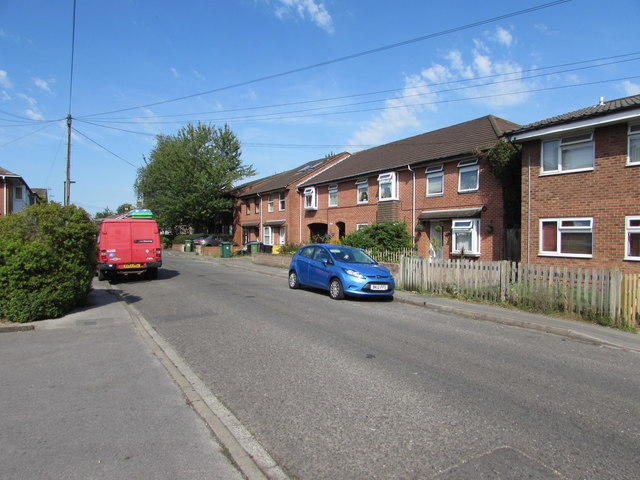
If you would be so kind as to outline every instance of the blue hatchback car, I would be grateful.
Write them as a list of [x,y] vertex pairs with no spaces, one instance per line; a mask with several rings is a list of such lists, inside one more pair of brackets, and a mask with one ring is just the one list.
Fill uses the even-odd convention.
[[392,298],[394,293],[395,283],[389,269],[375,261],[362,250],[347,246],[319,244],[302,246],[293,257],[290,264],[288,282],[290,288],[294,289],[304,286],[312,287],[328,290],[331,298],[338,300],[347,296],[382,296]]

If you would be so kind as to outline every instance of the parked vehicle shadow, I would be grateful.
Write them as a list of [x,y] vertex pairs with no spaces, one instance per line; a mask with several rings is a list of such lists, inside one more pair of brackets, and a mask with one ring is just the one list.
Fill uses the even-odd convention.
[[157,278],[151,279],[144,274],[119,275],[115,277],[108,280],[109,283],[113,285],[120,284],[132,283],[147,282],[154,282],[159,281],[168,280],[177,276],[181,274],[178,271],[164,268],[159,268]]
[[[365,303],[385,303],[392,302],[394,298],[393,296],[374,296],[370,295],[362,296],[351,296],[347,295],[343,301],[351,301]],[[309,287],[305,285],[301,289],[322,295],[330,298],[330,295],[328,291],[319,288]]]

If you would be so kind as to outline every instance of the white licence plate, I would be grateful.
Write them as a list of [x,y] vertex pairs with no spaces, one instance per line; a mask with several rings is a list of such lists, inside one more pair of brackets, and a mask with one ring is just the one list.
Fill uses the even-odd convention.
[[377,285],[375,284],[370,286],[372,291],[387,291],[388,289],[388,285]]

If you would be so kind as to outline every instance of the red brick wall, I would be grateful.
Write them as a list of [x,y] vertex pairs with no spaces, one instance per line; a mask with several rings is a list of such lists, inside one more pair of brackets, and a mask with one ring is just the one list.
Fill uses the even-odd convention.
[[[503,237],[503,205],[501,185],[483,162],[480,166],[479,192],[458,194],[458,169],[456,161],[444,165],[444,195],[439,197],[426,197],[426,179],[425,168],[414,169],[416,178],[416,189],[415,224],[413,218],[413,186],[413,174],[407,169],[397,172],[399,185],[399,215],[397,220],[406,222],[412,231],[418,222],[418,217],[423,210],[432,210],[458,208],[487,207],[481,214],[481,253],[480,260],[500,260],[504,258]],[[327,223],[328,233],[337,238],[338,234],[337,222],[344,222],[346,235],[355,231],[358,223],[376,224],[378,205],[378,182],[377,175],[369,177],[369,203],[365,205],[357,205],[357,187],[354,179],[338,183],[338,207],[328,207],[328,185],[317,187],[318,195],[318,211],[303,211],[303,243],[310,241],[308,225],[314,223]],[[429,222],[424,222],[424,231],[417,236],[418,255],[429,256]],[[444,258],[450,258],[451,247],[450,243],[451,221],[443,222]],[[492,232],[487,231],[488,224],[494,228]]]
[[[595,149],[595,167],[593,171],[544,176],[540,176],[540,156],[541,142],[537,140],[524,143],[522,162],[522,222],[521,243],[522,261],[530,263],[574,267],[603,268],[618,268],[627,273],[640,273],[640,262],[625,261],[625,215],[640,215],[640,166],[627,167],[627,123],[595,129],[594,133]],[[539,256],[539,219],[544,218],[560,218],[573,216],[593,218],[593,256],[589,259]]]

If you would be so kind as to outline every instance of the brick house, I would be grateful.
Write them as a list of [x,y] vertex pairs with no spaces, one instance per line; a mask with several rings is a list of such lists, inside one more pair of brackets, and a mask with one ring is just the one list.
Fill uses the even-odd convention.
[[626,273],[640,272],[640,94],[599,104],[537,122],[508,132],[509,139],[522,145],[522,212],[521,243],[522,261],[528,263],[575,267],[602,268],[617,268]]
[[349,157],[349,153],[344,152],[332,156],[308,162],[294,169],[265,178],[235,190],[233,194],[235,199],[236,207],[236,212],[234,228],[234,241],[239,244],[246,244],[253,241],[258,241],[269,247],[282,245],[288,242],[300,243],[299,236],[300,215],[301,209],[300,199],[295,190],[294,185],[305,180],[314,174]]
[[362,151],[298,183],[297,188],[304,206],[301,217],[299,242],[308,242],[312,236],[325,234],[340,238],[362,227],[384,221],[405,221],[415,238],[418,255],[444,259],[465,257],[487,260],[499,260],[504,258],[504,210],[501,184],[491,172],[486,160],[477,158],[472,152],[490,148],[501,138],[504,132],[520,126],[491,115]]
[[38,197],[36,193],[29,187],[22,177],[7,170],[0,167],[0,216],[3,216],[20,211],[24,207],[35,204]]

